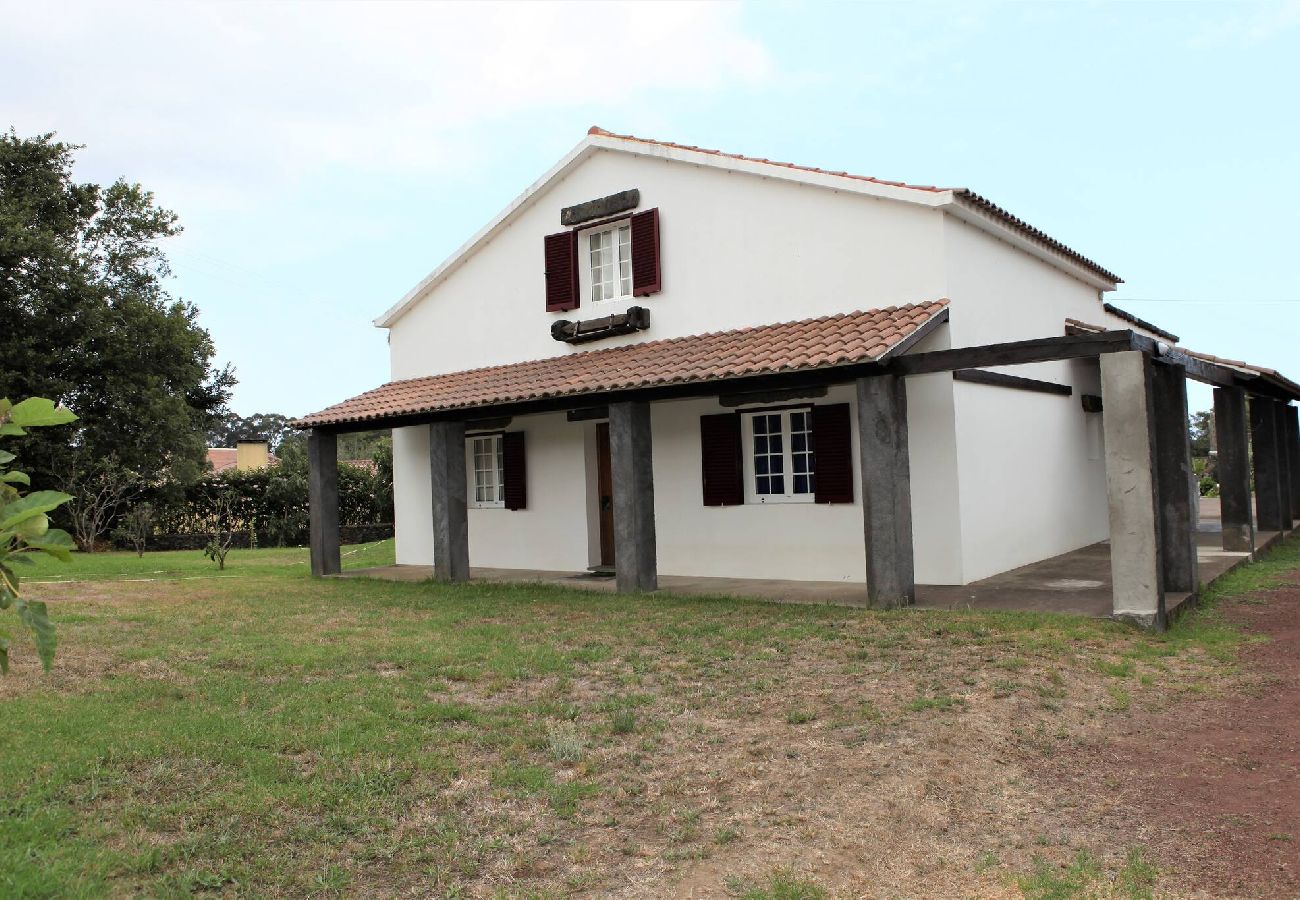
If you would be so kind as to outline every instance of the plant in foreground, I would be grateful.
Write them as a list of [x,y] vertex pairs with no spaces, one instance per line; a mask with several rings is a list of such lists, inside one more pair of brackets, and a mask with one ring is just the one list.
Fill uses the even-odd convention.
[[[20,579],[15,567],[32,564],[24,554],[40,552],[68,562],[74,544],[66,531],[50,528],[47,514],[72,499],[70,495],[56,491],[36,491],[25,493],[20,489],[31,486],[27,473],[6,468],[17,458],[14,453],[0,449],[0,610],[14,606],[22,624],[31,632],[44,669],[48,671],[52,663],[56,644],[56,637],[45,602],[27,600],[20,596]],[[65,424],[76,420],[74,413],[46,399],[31,398],[16,404],[0,398],[0,437],[23,436],[28,428]],[[0,673],[7,673],[9,664],[9,637],[0,629]]]

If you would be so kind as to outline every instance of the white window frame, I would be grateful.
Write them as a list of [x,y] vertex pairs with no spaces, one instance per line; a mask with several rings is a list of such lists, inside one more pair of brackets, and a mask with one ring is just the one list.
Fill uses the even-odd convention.
[[[811,503],[815,501],[815,490],[800,494],[794,492],[793,450],[791,436],[791,414],[804,413],[809,417],[808,433],[811,440],[811,405],[773,409],[760,409],[742,412],[742,441],[746,504]],[[781,494],[761,494],[757,493],[754,442],[754,417],[776,415],[781,417],[783,473],[786,491]],[[813,446],[812,484],[815,488],[816,461],[815,449]]]
[[[466,437],[467,504],[470,508],[505,508],[503,432],[483,434],[474,434]],[[480,471],[486,472],[491,470],[478,468],[479,446],[486,443],[488,447],[488,453],[495,457],[495,499],[479,500],[478,477]]]
[[[578,232],[578,245],[580,294],[583,303],[599,304],[625,302],[633,299],[632,273],[631,224],[629,218],[605,223]],[[609,232],[614,249],[615,284],[620,291],[616,296],[603,297],[599,300],[594,299],[591,260],[590,239],[591,235]],[[627,292],[622,294],[621,261],[618,255],[619,229],[627,228]]]

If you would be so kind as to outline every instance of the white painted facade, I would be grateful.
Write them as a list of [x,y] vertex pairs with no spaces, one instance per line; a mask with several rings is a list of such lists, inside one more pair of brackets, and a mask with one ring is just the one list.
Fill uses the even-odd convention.
[[[948,297],[951,319],[910,352],[1060,335],[1065,317],[1129,328],[1103,310],[1099,293],[1107,280],[971,209],[954,207],[950,194],[901,188],[593,136],[378,322],[389,329],[394,380],[588,351],[630,343]],[[1100,392],[1097,364],[1093,361],[1042,364],[1009,372],[1074,386],[1075,396],[1065,397],[959,382],[947,374],[910,378],[908,389],[916,577],[919,583],[961,584],[1089,544],[1107,536],[1107,509],[1099,415],[1083,413],[1078,394]],[[659,574],[862,582],[865,564],[860,476],[853,504],[784,504],[705,507],[702,502],[699,416],[724,411],[715,398],[656,403],[651,407]],[[517,417],[509,427],[527,432],[528,509],[469,509],[471,566],[579,571],[599,561],[595,477],[595,425],[557,413]],[[631,188],[640,189],[640,209],[660,209],[663,290],[649,297],[594,304],[561,314],[544,310],[542,238],[560,230],[560,209]],[[405,565],[432,563],[427,433],[422,426],[394,430],[397,560]],[[553,320],[602,317],[636,304],[651,310],[650,330],[575,347],[551,339]],[[846,384],[814,402],[853,402],[853,389]]]

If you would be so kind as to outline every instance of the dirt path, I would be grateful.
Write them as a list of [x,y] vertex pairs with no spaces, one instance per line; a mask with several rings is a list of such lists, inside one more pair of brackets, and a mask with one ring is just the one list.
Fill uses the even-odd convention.
[[1116,834],[1128,833],[1132,844],[1143,846],[1162,872],[1161,887],[1181,892],[1233,897],[1300,897],[1300,585],[1292,584],[1263,596],[1264,603],[1237,602],[1225,611],[1229,618],[1270,639],[1243,651],[1241,683],[1222,698],[1172,703],[1164,709],[1134,712],[1120,732],[1086,746],[1053,767],[1053,775]]

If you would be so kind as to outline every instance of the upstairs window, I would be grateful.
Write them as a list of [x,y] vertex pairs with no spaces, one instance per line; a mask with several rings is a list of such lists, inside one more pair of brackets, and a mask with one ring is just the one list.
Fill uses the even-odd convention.
[[745,456],[746,468],[746,501],[754,503],[791,502],[811,502],[816,495],[812,413],[809,408],[750,413],[744,415],[744,441],[748,451]]
[[630,222],[625,221],[581,233],[580,244],[586,255],[584,294],[593,302],[629,299],[632,295],[632,258]]

